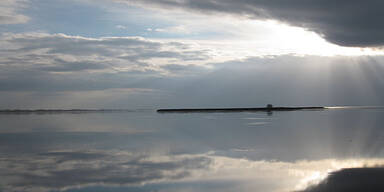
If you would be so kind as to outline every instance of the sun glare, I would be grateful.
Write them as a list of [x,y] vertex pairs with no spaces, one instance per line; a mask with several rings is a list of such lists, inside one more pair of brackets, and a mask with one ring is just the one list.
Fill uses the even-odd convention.
[[[285,54],[308,55],[333,56],[339,55],[348,56],[371,55],[383,55],[384,52],[380,50],[368,48],[342,47],[328,42],[319,35],[303,28],[290,26],[285,24],[274,21],[249,21],[244,23],[251,26],[251,30],[250,34],[256,34],[249,39],[247,44],[251,50],[258,50],[259,45],[263,45],[264,50],[270,50],[271,54]],[[266,33],[259,33],[260,30],[265,30]]]

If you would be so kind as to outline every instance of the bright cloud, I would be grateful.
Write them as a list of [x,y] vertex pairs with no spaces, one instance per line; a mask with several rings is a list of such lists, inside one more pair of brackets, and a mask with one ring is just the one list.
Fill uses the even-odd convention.
[[[221,56],[225,55],[229,57],[243,58],[251,56],[292,54],[305,55],[321,55],[325,56],[344,55],[375,55],[384,54],[381,50],[369,48],[353,47],[345,47],[328,42],[322,35],[300,26],[290,25],[282,21],[270,19],[256,19],[252,17],[240,17],[229,14],[219,14],[214,11],[210,12],[204,11],[200,12],[192,11],[186,11],[182,8],[188,8],[188,6],[176,8],[174,6],[185,4],[189,4],[188,1],[181,1],[179,5],[173,1],[169,1],[169,6],[174,8],[168,8],[165,1],[158,1],[152,4],[146,4],[145,1],[133,3],[129,0],[128,7],[117,8],[119,14],[125,14],[128,19],[133,16],[129,14],[132,7],[145,4],[139,8],[151,14],[152,18],[156,18],[156,23],[146,15],[134,15],[140,20],[146,21],[150,30],[147,30],[147,35],[153,38],[174,39],[199,43],[200,44],[212,46],[215,51],[223,53]],[[125,0],[116,2],[128,3]]]
[[261,20],[277,20],[293,26],[301,27],[317,33],[328,41],[342,46],[361,47],[379,47],[383,45],[384,36],[382,34],[383,26],[381,23],[382,10],[378,7],[383,7],[383,2],[379,0],[375,0],[363,3],[357,0],[352,1],[348,0],[339,1],[336,3],[329,1],[312,1],[294,0],[288,2],[284,0],[273,0],[269,1],[257,0],[252,1],[242,0],[237,1],[225,0],[135,0],[116,0],[116,2],[120,2],[147,7],[154,7],[166,10],[181,10],[194,11],[198,13],[213,14],[228,14],[236,16]]

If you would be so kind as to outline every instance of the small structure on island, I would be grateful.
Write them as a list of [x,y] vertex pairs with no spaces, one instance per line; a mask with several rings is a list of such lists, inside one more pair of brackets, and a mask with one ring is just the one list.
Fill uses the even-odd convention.
[[271,116],[272,115],[273,105],[271,104],[267,104],[266,109],[268,116]]

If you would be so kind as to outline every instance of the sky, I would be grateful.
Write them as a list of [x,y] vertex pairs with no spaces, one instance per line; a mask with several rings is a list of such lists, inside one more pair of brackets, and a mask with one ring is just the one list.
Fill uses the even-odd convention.
[[384,30],[382,6],[384,2],[377,0],[366,2],[354,0],[290,0],[240,0],[236,1],[224,0],[1,0],[0,8],[0,108],[49,108],[123,108],[150,109],[172,107],[241,107],[264,106],[268,103],[287,106],[298,105],[317,105],[332,106],[355,105],[384,105],[384,50]]

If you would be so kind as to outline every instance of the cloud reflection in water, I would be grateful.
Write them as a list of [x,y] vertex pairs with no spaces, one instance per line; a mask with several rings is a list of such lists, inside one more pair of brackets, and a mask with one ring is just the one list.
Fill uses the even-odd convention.
[[[137,113],[102,114],[76,114],[0,116],[2,124],[0,128],[0,191],[14,192],[19,191],[31,192],[66,191],[70,192],[141,191],[263,191],[267,192],[284,191],[299,191],[322,181],[329,173],[347,168],[372,167],[384,164],[382,141],[383,132],[381,128],[383,121],[381,111],[348,110],[333,110],[329,111],[276,113],[271,116],[263,113],[211,114],[206,118],[206,114],[179,114],[161,115],[149,112]],[[248,123],[264,123],[268,124],[257,125]]]
[[[251,191],[255,190],[270,191],[287,191],[300,190],[312,184],[318,183],[326,177],[328,173],[345,168],[372,166],[384,164],[384,159],[346,159],[342,160],[330,159],[311,161],[284,162],[280,161],[255,161],[244,159],[217,156],[213,153],[189,155],[159,155],[135,154],[124,151],[58,151],[31,155],[2,157],[0,161],[1,165],[2,191],[44,191],[67,190],[88,191],[89,188],[107,188],[114,190],[133,188],[144,189],[155,185],[158,189],[183,191],[192,187],[194,191],[218,191],[222,190],[231,191]],[[227,186],[228,182],[232,185]]]

